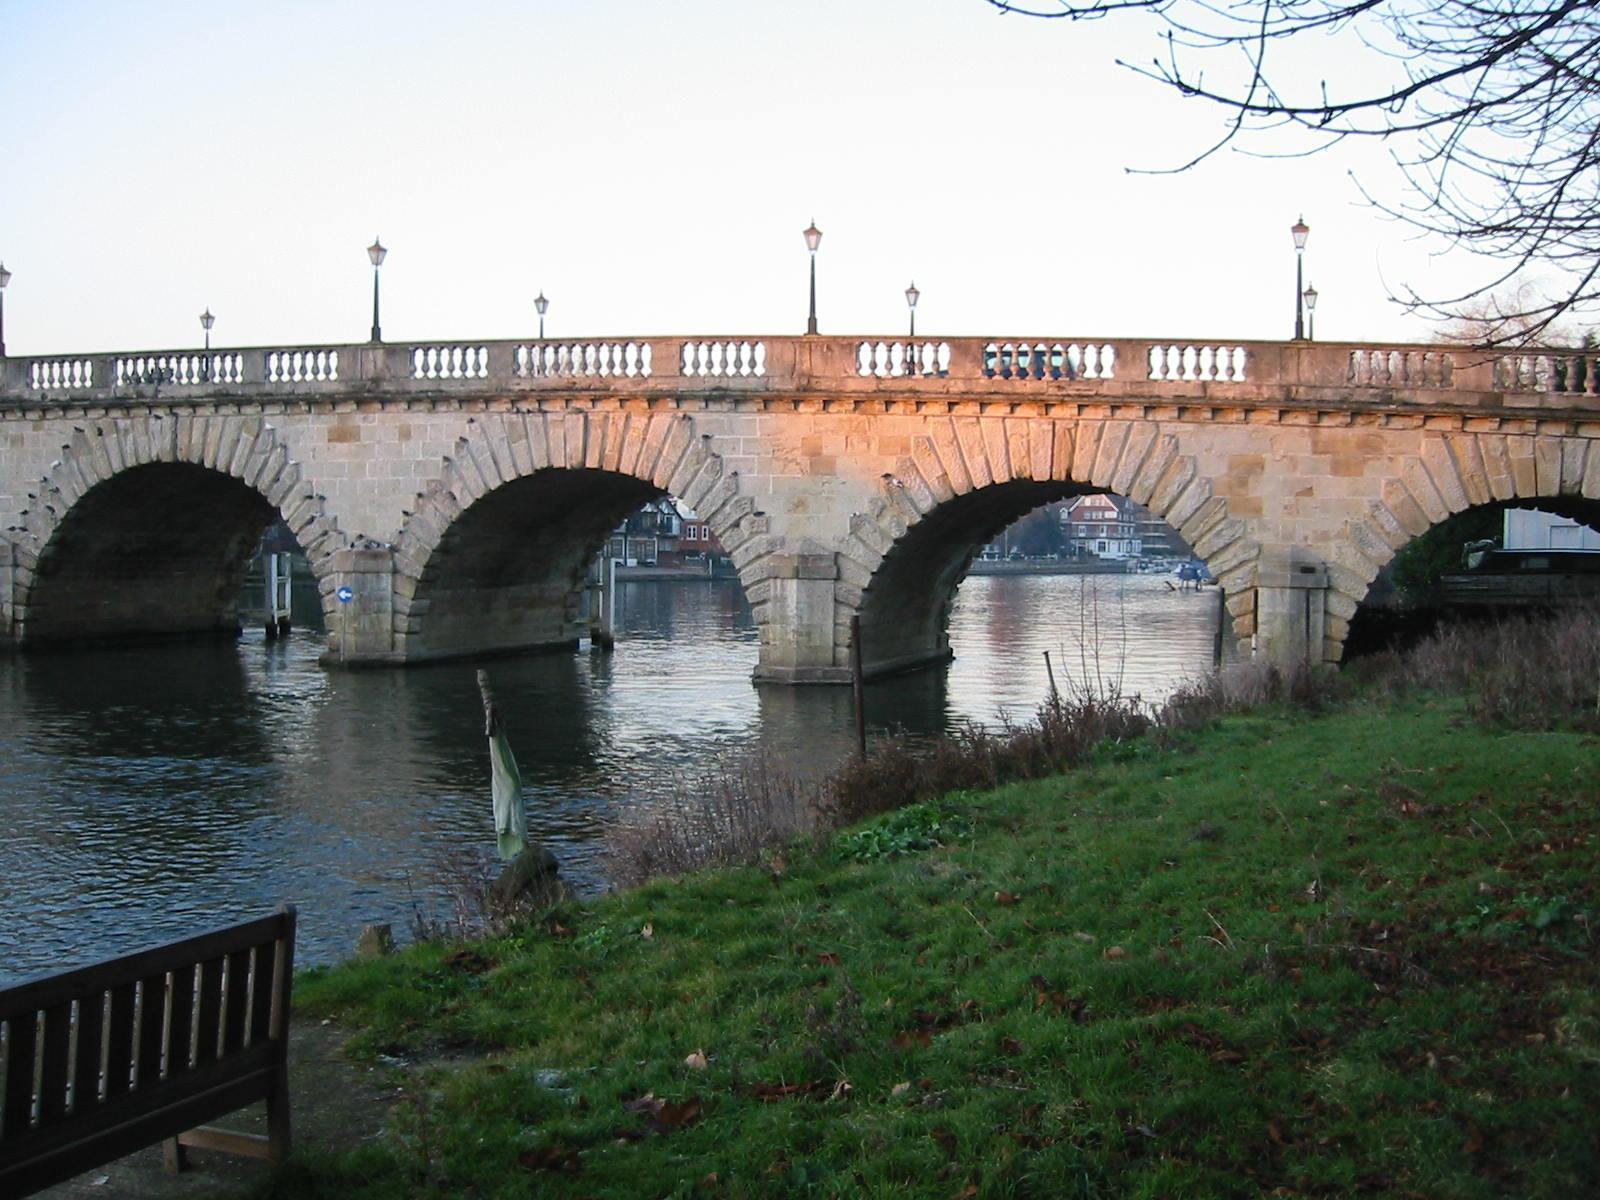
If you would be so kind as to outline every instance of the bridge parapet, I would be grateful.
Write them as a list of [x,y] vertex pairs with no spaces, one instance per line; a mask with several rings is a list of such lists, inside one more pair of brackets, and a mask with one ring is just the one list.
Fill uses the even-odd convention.
[[12,358],[0,360],[0,405],[110,404],[284,396],[341,398],[453,392],[544,395],[789,394],[821,393],[903,399],[1099,399],[1142,403],[1204,399],[1236,405],[1302,403],[1355,408],[1415,401],[1433,409],[1536,408],[1558,413],[1593,413],[1600,393],[1600,352],[1559,350],[1487,351],[1444,346],[1078,338],[966,338],[662,336],[658,337],[337,345]]

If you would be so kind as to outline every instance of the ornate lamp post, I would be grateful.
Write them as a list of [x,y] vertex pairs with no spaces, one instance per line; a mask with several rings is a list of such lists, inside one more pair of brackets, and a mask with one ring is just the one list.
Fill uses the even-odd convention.
[[204,332],[204,354],[201,365],[202,377],[203,381],[209,381],[211,372],[210,341],[210,333],[215,321],[215,318],[208,307],[198,316]]
[[815,270],[816,254],[822,235],[821,231],[817,229],[813,221],[803,234],[807,248],[810,253],[810,297],[807,335],[814,335],[818,333],[816,307],[816,274]]
[[387,254],[387,249],[381,245],[381,241],[375,237],[375,241],[367,250],[374,272],[373,303],[373,320],[370,340],[374,343],[382,342],[379,314],[379,270]]
[[3,263],[0,263],[0,359],[5,356],[3,317],[3,302],[4,290],[11,277],[11,273],[5,269]]
[[539,340],[543,341],[545,337],[544,319],[549,305],[549,300],[543,295],[542,288],[534,303],[539,320]]
[[1307,316],[1308,327],[1307,334],[1307,340],[1314,340],[1314,311],[1318,297],[1318,294],[1314,286],[1308,285],[1302,294],[1302,298]]
[[920,294],[913,281],[905,291],[905,296],[908,307],[910,324],[909,331],[909,338],[915,338],[915,310]]
[[1303,216],[1290,228],[1297,256],[1294,339],[1299,340],[1304,339],[1303,280],[1303,254],[1310,228],[1304,223]]

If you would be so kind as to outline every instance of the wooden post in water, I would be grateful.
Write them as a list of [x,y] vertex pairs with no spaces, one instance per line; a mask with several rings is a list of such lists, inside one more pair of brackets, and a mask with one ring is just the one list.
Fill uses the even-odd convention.
[[866,743],[861,635],[860,615],[853,615],[850,624],[850,665],[852,685],[854,716],[858,753],[863,759],[866,755]]
[[1053,706],[1060,707],[1060,698],[1054,675],[1049,651],[1045,650],[1043,654],[1049,681],[1051,702]]
[[1222,662],[1224,639],[1224,625],[1226,618],[1226,598],[1224,590],[1218,585],[1218,607],[1217,624],[1214,636],[1213,651],[1213,669],[1220,669]]
[[591,586],[589,590],[591,651],[607,653],[614,650],[614,635],[616,570],[617,560],[609,554],[609,543],[597,562],[597,569],[593,572]]

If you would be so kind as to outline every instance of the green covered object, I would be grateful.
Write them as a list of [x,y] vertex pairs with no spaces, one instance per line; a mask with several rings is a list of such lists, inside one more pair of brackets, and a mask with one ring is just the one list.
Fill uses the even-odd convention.
[[499,856],[505,860],[514,859],[527,845],[526,812],[519,769],[505,733],[504,725],[491,696],[485,671],[479,669],[477,676],[483,700],[490,759],[492,801]]

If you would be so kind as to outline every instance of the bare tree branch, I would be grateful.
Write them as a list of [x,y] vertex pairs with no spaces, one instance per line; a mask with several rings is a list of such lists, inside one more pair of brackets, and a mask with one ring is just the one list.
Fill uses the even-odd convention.
[[[1600,301],[1600,0],[1025,0],[984,0],[1002,13],[1072,22],[1140,13],[1161,22],[1160,53],[1143,66],[1119,58],[1119,64],[1180,94],[1219,106],[1226,116],[1220,137],[1171,170],[1187,170],[1224,149],[1286,158],[1323,151],[1350,138],[1384,139],[1402,187],[1387,200],[1364,188],[1363,195],[1380,211],[1495,262],[1488,279],[1460,296],[1427,297],[1408,291],[1398,299],[1417,312],[1458,317],[1467,302],[1482,299],[1528,271],[1540,271],[1557,279],[1549,293],[1514,292],[1524,309],[1499,314],[1507,293],[1496,294],[1499,332],[1490,341],[1528,340],[1553,331],[1551,323]],[[1327,44],[1357,45],[1370,67],[1347,79],[1316,79],[1290,51],[1318,50]],[[1307,144],[1284,150],[1283,131],[1298,131]]]

